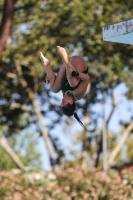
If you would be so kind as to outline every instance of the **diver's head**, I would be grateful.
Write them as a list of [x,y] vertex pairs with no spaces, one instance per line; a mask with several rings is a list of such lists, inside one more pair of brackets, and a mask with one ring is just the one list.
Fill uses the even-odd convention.
[[69,94],[66,94],[64,95],[62,100],[61,107],[65,107],[69,104],[71,104],[71,105],[75,102],[74,99],[73,95],[72,95],[68,93]]
[[69,103],[64,106],[62,106],[62,110],[64,114],[68,116],[72,116],[74,114],[75,108],[75,102],[72,103],[74,104],[71,104]]
[[68,116],[72,116],[75,110],[75,103],[73,95],[72,95],[68,93],[69,94],[64,95],[62,100],[61,107],[64,114]]
[[87,131],[86,128],[81,121],[75,111],[76,107],[75,102],[73,98],[72,99],[68,97],[67,97],[63,100],[62,101],[61,107],[64,114],[69,117],[70,116],[74,115],[75,118],[85,130],[86,131]]

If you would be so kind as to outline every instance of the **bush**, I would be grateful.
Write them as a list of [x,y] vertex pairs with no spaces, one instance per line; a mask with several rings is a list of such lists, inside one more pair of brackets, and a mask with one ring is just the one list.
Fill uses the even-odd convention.
[[[93,168],[89,169],[83,169],[79,166],[75,166],[74,168],[69,167],[69,168],[57,172],[51,173],[46,173],[42,171],[38,172],[17,173],[4,171],[0,171],[0,200],[42,200],[133,200],[133,194],[132,181],[126,181],[125,183],[125,171],[121,173],[121,177],[116,171],[108,175],[98,169]],[[130,177],[130,172],[126,171],[127,176],[126,177]]]

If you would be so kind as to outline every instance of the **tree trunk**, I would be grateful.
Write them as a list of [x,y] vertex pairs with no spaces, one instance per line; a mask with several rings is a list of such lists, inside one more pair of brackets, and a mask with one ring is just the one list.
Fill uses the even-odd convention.
[[102,137],[102,133],[100,133],[100,139],[97,151],[96,155],[96,159],[95,162],[94,167],[98,167],[100,156],[101,151],[102,153],[102,144],[103,140]]
[[[108,131],[108,125],[112,116],[114,112],[116,107],[115,100],[113,92],[113,89],[111,94],[112,100],[112,108],[107,120],[106,119],[105,125],[107,133]],[[102,132],[101,130],[100,136],[100,140],[99,145],[97,151],[96,161],[95,162],[94,167],[98,167],[99,160],[100,156],[100,152],[101,154],[103,147],[102,149],[103,143]]]
[[112,163],[113,163],[115,159],[122,147],[122,146],[126,140],[133,128],[133,121],[126,129],[120,140],[118,144],[114,149],[112,152],[110,157],[108,161],[108,167],[109,169]]
[[17,166],[23,171],[25,171],[25,167],[18,157],[11,148],[5,140],[3,136],[2,137],[2,132],[0,132],[0,144],[5,151],[12,159]]
[[12,24],[14,13],[16,0],[5,0],[4,5],[3,14],[1,23],[0,28],[0,58],[1,58],[3,50],[4,50],[5,46],[9,36],[10,36],[10,35]]
[[19,62],[16,61],[16,67],[19,78],[19,80],[23,88],[25,88],[26,91],[28,95],[30,100],[31,100],[33,107],[38,119],[40,126],[43,137],[45,141],[47,150],[49,154],[51,165],[52,167],[53,163],[52,165],[53,161],[52,163],[53,160],[52,157],[53,159],[53,151],[51,146],[50,141],[48,134],[46,130],[46,128],[43,121],[43,117],[38,105],[36,101],[36,99],[33,91],[29,88],[27,83],[24,78],[22,74],[22,70],[20,65]]
[[103,141],[102,142],[103,158],[103,169],[106,173],[107,171],[107,123],[105,117],[105,100],[103,96],[103,117],[102,115],[103,119],[103,123],[102,138]]
[[46,143],[46,146],[51,160],[53,153],[50,143],[50,140],[46,130],[46,128],[43,122],[43,117],[39,108],[38,103],[37,105],[36,100],[34,94],[30,88],[27,88],[26,91],[27,91],[32,102],[33,107],[38,118],[39,124],[40,122],[40,126],[42,133],[42,134]]
[[[87,168],[88,167],[87,158],[87,153],[86,140],[87,136],[86,138],[87,134],[87,132],[88,131],[84,130],[83,135],[83,139],[82,143],[83,141],[81,153],[82,159],[82,168]],[[89,117],[87,112],[85,112],[84,117],[84,124],[86,128],[89,123]]]

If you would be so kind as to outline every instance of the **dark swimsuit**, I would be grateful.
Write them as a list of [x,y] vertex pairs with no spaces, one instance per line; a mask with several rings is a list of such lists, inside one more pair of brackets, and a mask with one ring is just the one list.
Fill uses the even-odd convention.
[[[75,100],[77,101],[78,100],[74,94],[74,89],[76,89],[79,85],[81,81],[81,79],[76,87],[72,87],[70,86],[68,80],[66,83],[64,87],[63,88],[64,94],[67,94],[69,92],[73,94]],[[81,73],[88,74],[88,66],[87,69]]]

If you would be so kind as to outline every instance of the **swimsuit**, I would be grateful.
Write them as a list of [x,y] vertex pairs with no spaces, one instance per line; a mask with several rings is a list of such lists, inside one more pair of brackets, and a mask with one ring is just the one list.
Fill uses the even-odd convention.
[[[74,89],[76,89],[79,85],[81,81],[81,79],[76,87],[72,87],[70,86],[68,80],[66,83],[64,87],[63,88],[64,93],[65,95],[69,92],[73,94],[74,99],[77,101],[78,100],[74,94]],[[88,67],[86,70],[81,73],[89,74],[88,73]]]

